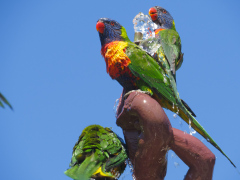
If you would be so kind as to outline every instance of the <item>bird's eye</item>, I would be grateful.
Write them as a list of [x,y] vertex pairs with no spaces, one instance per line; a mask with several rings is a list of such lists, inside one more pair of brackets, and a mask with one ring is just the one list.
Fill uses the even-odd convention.
[[115,25],[114,22],[111,22],[111,25],[114,26]]
[[162,10],[162,11],[165,15],[167,13],[166,10]]

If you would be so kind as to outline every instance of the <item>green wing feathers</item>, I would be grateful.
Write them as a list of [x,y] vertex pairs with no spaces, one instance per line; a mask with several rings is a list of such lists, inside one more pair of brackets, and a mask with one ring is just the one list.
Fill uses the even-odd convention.
[[65,174],[75,180],[88,180],[98,169],[101,165],[101,161],[99,161],[99,157],[97,152],[95,152],[85,158],[83,162],[80,164],[76,164],[71,167],[71,168],[64,172]]
[[221,149],[211,137],[198,122],[192,115],[195,115],[185,102],[181,100],[176,89],[176,82],[168,77],[161,68],[157,61],[150,56],[144,51],[139,48],[134,43],[129,43],[129,47],[127,48],[126,53],[131,60],[131,64],[129,64],[129,68],[134,75],[140,79],[137,82],[138,88],[144,91],[148,87],[152,93],[154,98],[162,105],[162,107],[166,108],[174,112],[179,114],[179,115],[188,125],[191,121],[191,126],[200,134],[206,139],[226,157],[232,164],[235,168],[235,166],[225,153]]
[[174,96],[173,89],[170,81],[163,70],[155,60],[144,51],[141,49],[136,45],[132,43],[130,44],[129,42],[129,46],[127,49],[126,53],[130,59],[131,60],[131,64],[129,64],[129,68],[134,75],[140,78],[140,79],[137,84],[144,84],[154,91],[154,88],[157,92],[161,92],[162,97],[163,96],[171,102],[176,104],[176,99]]
[[176,75],[176,70],[179,69],[183,61],[183,56],[181,52],[181,40],[179,35],[178,32],[172,29],[167,29],[159,32],[161,40],[162,48],[163,46],[164,53],[168,61],[172,72],[173,72],[174,76]]
[[127,153],[126,152],[125,145],[122,139],[117,136],[112,130],[108,128],[104,128],[98,125],[92,125],[85,128],[79,138],[73,149],[72,157],[69,169],[64,173],[73,179],[79,180],[79,179],[83,180],[85,179],[101,177],[110,178],[114,179],[119,177],[123,172],[126,166]]

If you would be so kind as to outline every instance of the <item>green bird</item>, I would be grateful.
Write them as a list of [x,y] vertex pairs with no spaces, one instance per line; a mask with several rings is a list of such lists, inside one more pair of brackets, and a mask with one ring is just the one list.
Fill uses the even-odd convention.
[[111,78],[118,81],[126,91],[138,90],[145,91],[152,95],[161,105],[161,106],[170,110],[178,114],[185,122],[189,124],[200,134],[224,155],[231,163],[235,167],[236,167],[233,163],[204,129],[193,116],[186,106],[179,97],[178,92],[176,96],[173,89],[177,86],[175,81],[171,81],[157,61],[146,52],[138,46],[129,40],[125,28],[115,21],[107,18],[101,18],[97,21],[96,28],[99,33],[101,44],[101,53],[105,60],[107,72]]
[[115,134],[110,128],[104,128],[99,125],[90,125],[83,130],[80,136],[73,149],[72,157],[69,169],[63,172],[68,176],[76,180],[87,180],[91,178],[98,179],[103,179],[110,180],[117,179],[123,172],[125,170],[126,164],[125,162],[128,157],[126,151],[125,145],[122,139]]
[[13,109],[11,105],[5,97],[0,93],[0,106],[4,108],[4,104],[3,103],[7,104],[11,109]]
[[[181,67],[183,60],[183,54],[181,51],[181,40],[179,35],[175,27],[175,23],[172,16],[168,11],[161,7],[156,6],[149,9],[149,14],[152,20],[157,26],[155,30],[155,37],[151,37],[147,39],[140,41],[138,45],[144,50],[150,54],[158,63],[164,71],[166,76],[172,81],[176,81],[176,71]],[[174,96],[180,98],[177,90],[176,83],[171,83]],[[184,105],[191,114],[196,117],[195,113],[191,109],[187,104],[187,103],[181,100]],[[147,31],[146,29],[142,30]]]
[[[181,67],[183,60],[183,54],[181,51],[181,40],[179,35],[175,27],[175,23],[172,16],[171,15],[168,11],[161,7],[157,6],[156,6],[149,9],[149,14],[153,22],[157,25],[157,29],[155,31],[155,37],[160,40],[161,47],[161,51],[163,51],[171,71],[173,75],[175,80],[176,80],[176,70],[177,70]],[[159,55],[160,51],[159,53],[156,53]]]

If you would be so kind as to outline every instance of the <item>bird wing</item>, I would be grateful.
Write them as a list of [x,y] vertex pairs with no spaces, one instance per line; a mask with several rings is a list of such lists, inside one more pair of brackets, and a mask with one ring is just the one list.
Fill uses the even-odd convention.
[[181,40],[179,35],[177,32],[177,31],[171,29],[167,29],[159,32],[160,38],[161,38],[161,42],[164,52],[165,55],[168,61],[172,72],[175,78],[176,74],[176,70],[179,69],[183,61],[181,50]]
[[130,44],[129,42],[129,47],[126,52],[127,55],[131,61],[131,62],[128,67],[135,76],[138,77],[146,83],[148,87],[152,89],[155,92],[159,93],[171,102],[176,103],[176,101],[170,80],[158,63],[150,56],[136,45],[132,43]]
[[[91,177],[109,177],[113,178],[118,175],[120,175],[124,170],[126,166],[124,162],[127,158],[127,153],[123,146],[121,141],[115,133],[108,128],[104,128],[98,125],[91,125],[84,129],[73,149],[72,160],[71,158],[70,168],[64,173],[68,176],[74,179],[88,179]],[[112,173],[111,169],[116,167],[118,170],[114,175],[114,170]]]

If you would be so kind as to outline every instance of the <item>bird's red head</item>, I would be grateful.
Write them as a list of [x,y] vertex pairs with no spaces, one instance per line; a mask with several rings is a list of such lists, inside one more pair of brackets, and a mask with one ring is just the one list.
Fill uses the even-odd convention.
[[103,34],[105,26],[103,22],[99,21],[98,21],[96,25],[96,29],[99,33]]
[[156,21],[157,20],[157,16],[158,16],[156,8],[153,7],[149,9],[149,14],[151,17],[152,21]]

